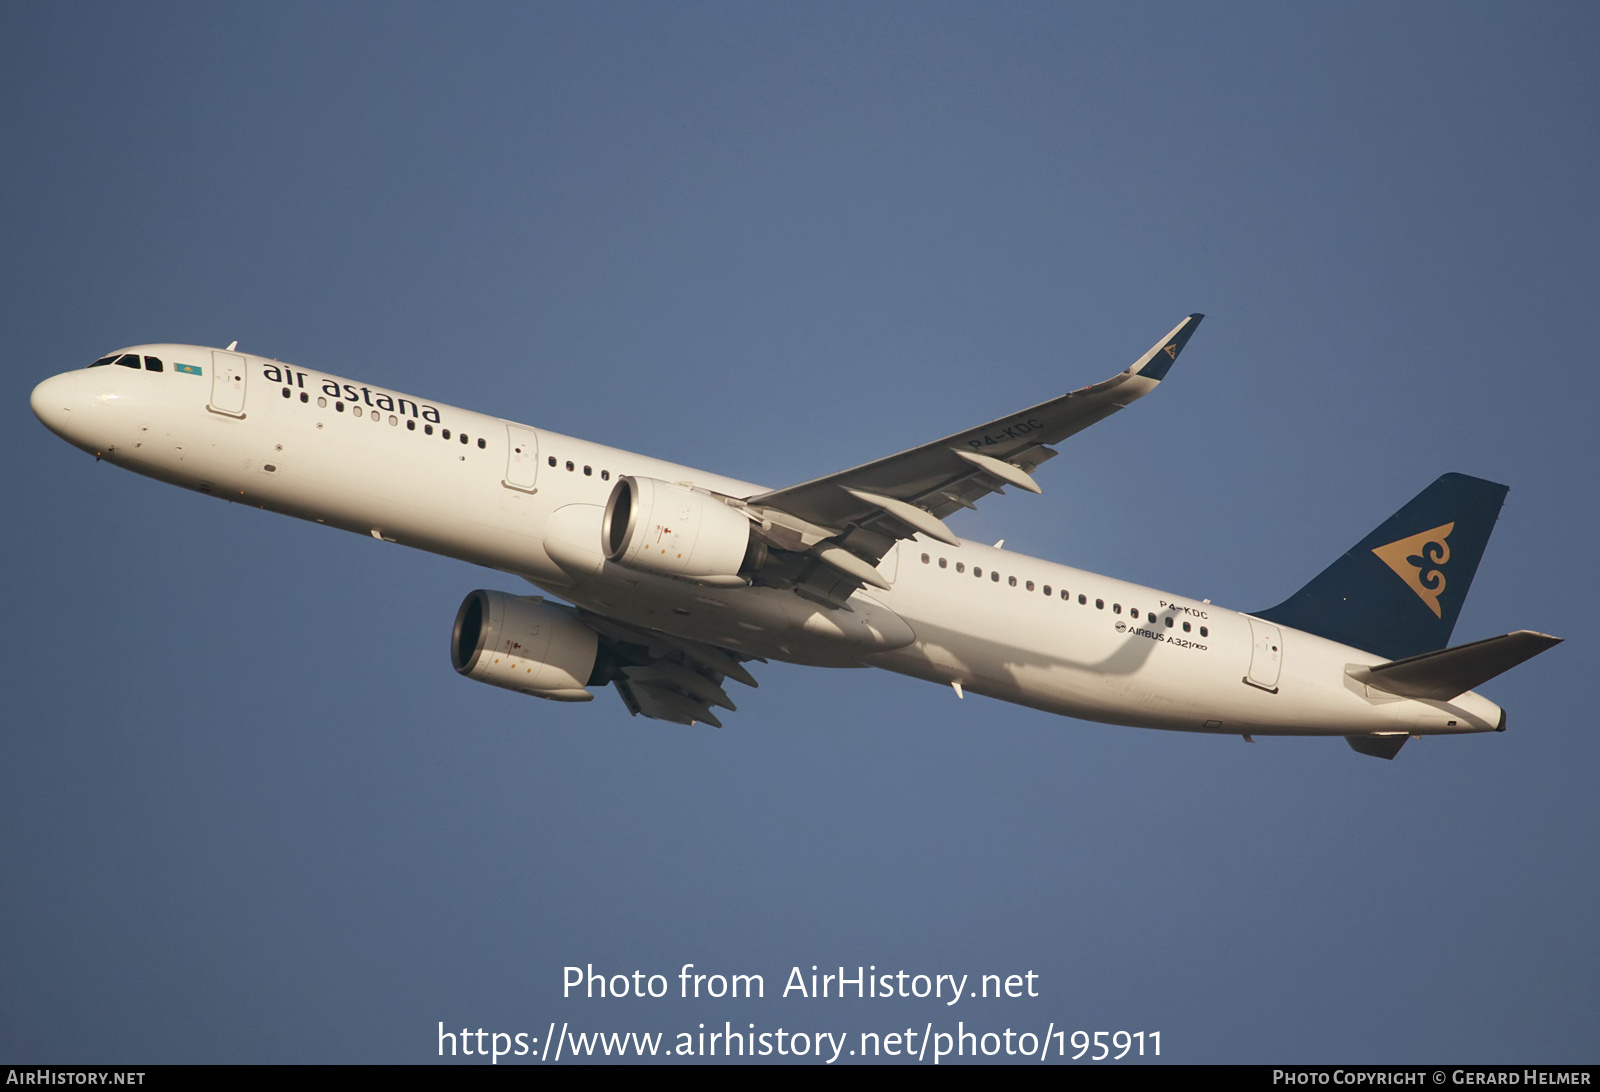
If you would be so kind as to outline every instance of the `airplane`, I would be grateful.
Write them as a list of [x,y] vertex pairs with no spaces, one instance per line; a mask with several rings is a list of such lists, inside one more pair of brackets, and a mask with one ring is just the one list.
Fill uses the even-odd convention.
[[959,538],[944,518],[1008,487],[1039,494],[1034,474],[1062,442],[1156,389],[1205,317],[1194,313],[1114,377],[886,458],[777,490],[242,352],[179,344],[134,345],[37,384],[31,409],[48,429],[101,461],[201,493],[471,562],[522,578],[546,595],[477,589],[466,596],[454,620],[449,651],[455,671],[476,681],[559,702],[587,701],[610,683],[633,716],[722,727],[718,711],[736,709],[723,683],[758,684],[747,665],[774,660],[821,667],[878,667],[968,692],[1089,721],[1232,736],[1342,736],[1357,753],[1391,760],[1409,738],[1506,730],[1506,713],[1474,688],[1561,641],[1527,630],[1446,647],[1508,488],[1460,473],[1441,476],[1286,601],[1247,613]]

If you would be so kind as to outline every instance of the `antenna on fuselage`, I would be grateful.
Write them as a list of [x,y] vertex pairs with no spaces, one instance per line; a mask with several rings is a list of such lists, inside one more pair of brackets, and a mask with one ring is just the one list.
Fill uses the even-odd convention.
[[238,342],[237,340],[233,340],[227,347],[227,351],[233,351],[237,348]]

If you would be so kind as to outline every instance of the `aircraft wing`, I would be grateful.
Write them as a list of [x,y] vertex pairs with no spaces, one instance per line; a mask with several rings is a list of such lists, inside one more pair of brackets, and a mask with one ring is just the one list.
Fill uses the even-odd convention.
[[617,691],[632,714],[684,724],[706,723],[719,728],[723,726],[711,707],[735,711],[735,706],[721,685],[728,677],[752,687],[759,685],[739,661],[746,657],[722,649],[650,629],[631,625],[579,608],[569,608],[573,614],[606,639]]
[[1058,453],[1051,446],[1100,421],[1153,390],[1164,377],[1204,316],[1192,313],[1125,371],[1111,378],[943,439],[806,483],[745,498],[743,503],[779,549],[804,550],[828,568],[791,573],[801,593],[838,606],[861,583],[885,585],[871,571],[897,540],[920,534],[953,545],[957,539],[941,521],[947,515],[1009,485],[1040,493],[1030,473]]

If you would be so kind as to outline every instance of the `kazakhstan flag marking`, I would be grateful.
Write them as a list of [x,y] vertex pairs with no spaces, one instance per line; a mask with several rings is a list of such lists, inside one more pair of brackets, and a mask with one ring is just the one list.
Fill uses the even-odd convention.
[[201,366],[178,363],[175,365],[177,372],[198,375],[203,375]]

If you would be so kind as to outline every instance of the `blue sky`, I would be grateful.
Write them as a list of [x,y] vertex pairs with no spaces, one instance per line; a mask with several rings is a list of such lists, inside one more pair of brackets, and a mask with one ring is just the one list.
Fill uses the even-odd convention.
[[[1595,9],[1582,5],[84,5],[10,5],[0,12],[0,296],[11,341],[0,408],[7,508],[0,808],[0,1055],[16,1061],[431,1061],[438,1023],[540,1035],[551,1020],[590,1030],[695,1030],[696,1024],[871,1031],[933,1022],[1157,1031],[1174,1061],[1595,1061],[1598,1016],[1596,729],[1579,686],[1595,663],[1584,625],[1594,599],[1597,112]],[[241,348],[779,487],[884,455],[1113,374],[1191,310],[1210,316],[1157,395],[1070,441],[1041,474],[1044,497],[1010,496],[951,520],[958,533],[1248,611],[1278,602],[1445,470],[1512,487],[1455,639],[1537,628],[1568,642],[1484,688],[1511,713],[1505,735],[1412,742],[1393,764],[1357,756],[1341,742],[1209,738],[1085,724],[877,673],[765,666],[722,732],[630,719],[611,693],[584,707],[553,706],[474,684],[450,671],[445,640],[461,596],[511,578],[179,491],[95,462],[49,435],[27,410],[33,384],[120,346],[161,340]],[[1041,997],[1014,1001],[835,1003],[773,997],[793,965],[962,974],[1037,972]],[[586,963],[609,971],[763,973],[770,996],[755,1003],[561,999],[561,968]]]

